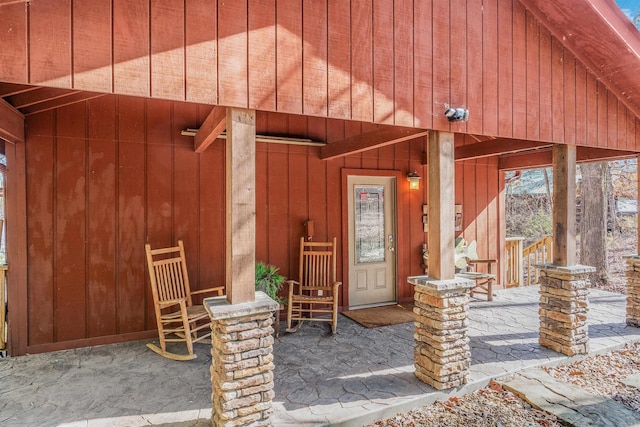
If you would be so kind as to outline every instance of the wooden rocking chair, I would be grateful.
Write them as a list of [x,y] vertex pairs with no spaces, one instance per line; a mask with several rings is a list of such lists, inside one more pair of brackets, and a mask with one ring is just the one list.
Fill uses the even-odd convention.
[[[332,327],[332,333],[336,333],[337,325],[338,303],[338,290],[341,283],[336,281],[336,238],[331,242],[307,242],[303,236],[300,240],[299,281],[291,280],[286,281],[289,285],[288,304],[287,332],[296,332],[305,320],[311,321],[330,322]],[[330,314],[331,318],[314,316],[318,314]],[[298,322],[292,329],[292,321]]]
[[[191,292],[187,272],[183,242],[179,239],[178,246],[158,249],[151,249],[150,244],[145,245],[148,269],[151,283],[160,344],[160,348],[151,343],[147,344],[148,348],[160,355],[175,360],[190,360],[198,357],[193,351],[193,343],[197,342],[210,337],[211,333],[210,327],[211,321],[203,305],[193,305],[191,295],[216,292],[218,296],[222,295],[225,288],[223,286]],[[184,355],[168,352],[166,348],[166,342],[186,342],[188,354]],[[198,335],[199,331],[203,331],[202,335]]]

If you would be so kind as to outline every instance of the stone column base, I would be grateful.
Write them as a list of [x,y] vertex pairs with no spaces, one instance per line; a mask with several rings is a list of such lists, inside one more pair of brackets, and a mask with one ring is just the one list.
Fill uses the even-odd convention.
[[475,282],[467,279],[437,280],[431,279],[426,276],[415,276],[408,278],[409,283],[415,285],[414,301],[415,305],[414,311],[417,315],[415,324],[416,330],[414,337],[416,344],[414,353],[415,361],[415,374],[419,379],[437,390],[449,389],[466,383],[471,362],[471,356],[468,333],[468,312],[469,290],[475,286]]
[[627,277],[627,293],[626,322],[628,326],[640,327],[640,255],[633,255],[626,257],[627,269],[626,273]]
[[535,267],[540,268],[540,305],[539,312],[540,320],[539,343],[543,346],[569,356],[588,353],[589,347],[587,320],[589,287],[588,274],[596,271],[594,267],[578,265],[574,266],[557,266],[547,264]]
[[273,320],[272,316],[274,311],[278,310],[279,305],[262,292],[257,292],[255,302],[229,305],[225,297],[206,298],[204,304],[212,320],[212,364],[211,369],[213,413],[212,422],[213,427],[270,426],[269,417],[273,414],[272,401],[274,397],[273,386]]

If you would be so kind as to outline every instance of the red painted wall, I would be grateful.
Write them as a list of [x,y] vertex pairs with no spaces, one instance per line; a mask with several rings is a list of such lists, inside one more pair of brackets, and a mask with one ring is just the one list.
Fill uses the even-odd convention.
[[[224,281],[224,144],[219,139],[202,154],[193,153],[193,138],[180,136],[180,131],[201,122],[212,107],[168,101],[156,101],[124,96],[108,96],[27,117],[26,172],[27,228],[27,352],[36,352],[113,341],[155,328],[149,282],[147,278],[143,246],[148,241],[152,246],[171,245],[178,239],[185,240],[190,276],[197,289]],[[418,139],[329,161],[319,160],[317,147],[257,143],[257,259],[278,265],[286,277],[296,273],[298,244],[306,219],[315,220],[315,240],[342,236],[342,169],[395,170],[403,176],[415,169],[426,178],[426,166],[421,166],[425,141]],[[457,164],[456,202],[464,205],[464,237],[478,240],[480,256],[496,257],[499,252],[499,190],[497,161],[484,159]],[[406,283],[406,276],[423,273],[421,249],[426,237],[422,225],[422,204],[426,202],[426,181],[418,192],[410,192],[406,180],[400,179],[398,186],[399,224],[399,243],[403,254],[399,260],[399,298],[411,301],[413,291]],[[257,114],[257,133],[307,135],[314,139],[340,140],[372,127],[366,124],[270,113]],[[349,285],[339,261],[339,276]]]
[[[640,141],[639,120],[517,0],[323,1],[286,0],[207,2],[196,0],[41,0],[2,5],[0,14],[0,81],[59,87],[247,108],[268,111],[495,136],[634,150]],[[470,121],[452,125],[442,116],[447,104],[469,108]]]

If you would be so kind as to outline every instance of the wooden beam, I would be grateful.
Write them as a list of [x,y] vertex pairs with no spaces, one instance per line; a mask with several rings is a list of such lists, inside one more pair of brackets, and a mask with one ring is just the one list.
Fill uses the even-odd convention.
[[0,99],[0,138],[1,138],[12,143],[20,142],[24,142],[25,136],[24,115],[9,104],[3,100]]
[[326,160],[378,148],[421,137],[426,136],[428,131],[421,129],[402,127],[389,127],[385,126],[373,131],[354,136],[341,141],[330,143],[320,149],[320,158]]
[[498,166],[499,170],[506,171],[512,170],[531,169],[551,166],[552,162],[552,156],[551,149],[543,149],[530,152],[505,155],[499,157]]
[[[504,171],[548,167],[552,166],[552,148],[545,148],[538,150],[534,150],[530,152],[505,155],[501,156],[499,160],[499,169]],[[577,163],[584,163],[636,157],[637,153],[632,151],[608,149],[578,146],[576,158]]]
[[626,158],[636,157],[637,153],[632,151],[609,149],[603,149],[591,147],[577,147],[577,163],[584,163],[604,161]]
[[534,141],[511,139],[495,139],[477,143],[460,146],[455,148],[455,160],[467,160],[498,155],[512,153],[539,148],[549,147],[553,144]]
[[256,204],[255,199],[256,177],[255,110],[251,110],[236,108],[226,108],[226,127],[227,131],[226,148],[226,277],[227,301],[232,304],[251,302],[255,301],[255,244]]
[[454,134],[449,132],[429,131],[428,146],[428,156],[429,160],[428,177],[428,277],[438,280],[453,279],[455,274],[455,195],[453,190],[455,186]]
[[572,266],[576,264],[576,243],[575,239],[576,219],[575,205],[576,189],[576,145],[555,144],[553,148],[553,183],[554,187],[553,196],[553,264],[557,266]]
[[224,131],[227,126],[226,118],[228,110],[220,106],[215,106],[211,112],[204,121],[194,138],[194,151],[201,154],[207,147],[213,143],[218,136]]

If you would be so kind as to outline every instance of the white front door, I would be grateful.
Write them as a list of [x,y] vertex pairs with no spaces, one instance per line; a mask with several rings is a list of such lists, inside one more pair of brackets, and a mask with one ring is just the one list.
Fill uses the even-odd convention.
[[378,305],[396,302],[396,224],[395,220],[396,204],[396,177],[358,176],[349,176],[347,181],[348,185],[349,269],[349,305],[351,309],[359,307]]

